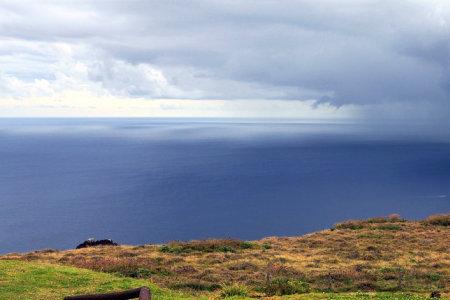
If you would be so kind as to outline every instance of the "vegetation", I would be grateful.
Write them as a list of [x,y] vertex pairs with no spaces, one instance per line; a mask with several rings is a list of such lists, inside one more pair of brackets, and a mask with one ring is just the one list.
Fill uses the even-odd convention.
[[174,242],[162,245],[99,247],[63,251],[45,250],[22,254],[8,254],[0,259],[17,260],[34,263],[49,263],[75,267],[110,273],[111,278],[123,278],[129,280],[144,280],[165,288],[208,298],[279,297],[290,299],[425,299],[434,291],[439,291],[443,298],[448,297],[450,292],[450,226],[446,225],[450,214],[429,217],[422,221],[406,221],[397,216],[349,221],[337,224],[332,229],[297,237],[272,237],[250,242],[230,239],[183,242]]
[[96,272],[88,270],[64,266],[59,266],[42,263],[5,260],[0,260],[0,299],[19,299],[24,300],[28,299],[39,300],[60,300],[65,296],[78,294],[95,293],[104,293],[119,290],[124,290],[144,286],[148,286],[156,299],[198,299],[183,294],[159,288],[155,285],[146,280],[138,280],[124,277],[120,277],[109,274]]
[[222,287],[221,292],[221,297],[225,298],[230,297],[247,297],[249,294],[249,292],[246,286],[234,284],[233,285],[227,286],[226,285]]
[[440,214],[438,215],[434,215],[430,216],[424,220],[424,224],[432,225],[449,226],[450,226],[450,214]]
[[[102,293],[133,288],[141,286],[147,286],[151,288],[153,299],[159,300],[170,299],[176,300],[189,299],[205,299],[216,298],[239,299],[248,299],[249,293],[246,287],[237,285],[223,286],[220,295],[198,295],[192,296],[159,288],[145,280],[134,279],[72,267],[52,265],[44,263],[4,260],[0,260],[0,299],[43,300],[61,300],[64,296],[89,293]],[[365,299],[394,300],[424,300],[429,298],[424,296],[408,294],[376,293],[346,293],[342,294],[322,293],[287,296],[286,299],[321,300],[361,300]]]
[[278,296],[287,295],[307,293],[311,290],[310,289],[309,284],[300,280],[291,279],[287,278],[276,278],[269,281],[264,288],[264,293],[269,296],[278,295]]
[[198,252],[210,253],[213,252],[232,252],[234,253],[242,249],[250,249],[254,246],[251,242],[232,239],[212,239],[208,240],[204,240],[185,242],[172,242],[167,245],[163,245],[158,249],[164,253],[177,253],[175,254]]

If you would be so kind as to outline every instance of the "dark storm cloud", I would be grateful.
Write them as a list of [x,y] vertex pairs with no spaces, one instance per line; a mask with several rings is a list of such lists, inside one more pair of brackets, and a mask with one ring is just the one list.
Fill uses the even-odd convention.
[[[32,2],[16,3],[2,3],[0,33],[3,38],[43,42],[62,42],[90,47],[96,61],[101,60],[90,72],[89,79],[116,93],[154,97],[201,99],[313,99],[339,106],[347,104],[367,105],[397,103],[424,105],[448,109],[450,90],[450,5],[443,1],[332,1],[311,0],[307,1],[128,1],[48,2],[44,5]],[[117,69],[117,60],[132,66],[147,64],[160,71],[173,90],[160,89],[156,94],[154,85],[149,85],[131,70],[136,81],[134,89],[121,89],[121,83],[127,75],[125,69]],[[84,58],[89,62],[89,50]]]

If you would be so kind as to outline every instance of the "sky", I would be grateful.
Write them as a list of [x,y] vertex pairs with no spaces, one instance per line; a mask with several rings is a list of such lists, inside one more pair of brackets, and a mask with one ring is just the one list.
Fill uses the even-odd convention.
[[323,118],[380,120],[387,119],[414,120],[418,119],[445,124],[450,117],[450,2],[446,0],[412,1],[349,0],[249,1],[244,0],[226,1],[38,1],[0,1],[0,117],[65,117],[69,116],[160,117],[261,117],[319,119]]

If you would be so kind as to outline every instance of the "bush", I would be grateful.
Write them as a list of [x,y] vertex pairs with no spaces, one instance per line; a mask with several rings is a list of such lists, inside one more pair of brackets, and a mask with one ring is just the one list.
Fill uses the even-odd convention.
[[248,295],[248,290],[245,286],[239,285],[233,284],[235,285],[227,286],[223,286],[222,288],[221,297],[225,298],[228,297],[238,296],[243,297],[247,297]]
[[443,276],[442,274],[436,273],[429,273],[431,274],[427,274],[426,276],[429,281],[434,282],[440,281]]
[[268,282],[265,287],[264,291],[268,296],[272,296],[277,295],[277,296],[297,294],[302,293],[306,293],[310,291],[309,283],[298,280],[283,278],[277,278]]
[[146,268],[137,268],[135,269],[133,268],[129,269],[124,269],[119,272],[122,275],[127,277],[140,278],[146,278],[150,277],[153,273],[152,271]]
[[172,242],[166,245],[162,245],[159,250],[164,253],[172,253],[179,254],[183,253],[200,252],[204,252],[208,253],[213,252],[236,252],[236,250],[253,248],[254,247],[253,243],[247,241],[243,241],[234,239],[211,239],[207,240],[197,240],[186,242]]
[[191,252],[187,250],[189,249],[183,249],[182,247],[176,246],[162,245],[159,249],[160,252],[165,253],[173,253],[178,254]]
[[222,287],[218,284],[200,281],[187,281],[189,282],[184,282],[172,285],[171,284],[171,288],[176,289],[188,289],[196,291],[207,291],[212,292]]
[[426,218],[423,222],[425,224],[430,225],[449,226],[450,226],[450,213],[446,213],[448,214],[442,214],[432,215]]
[[402,227],[398,225],[390,224],[385,224],[387,225],[383,225],[371,228],[371,229],[376,230],[376,229],[381,230],[386,230],[397,231],[402,229]]
[[261,249],[267,250],[272,248],[271,244],[270,244],[266,242],[264,243],[263,243],[261,247],[263,248]]
[[254,247],[253,243],[248,241],[245,241],[241,243],[240,248],[243,249],[250,249],[254,248]]
[[356,220],[349,220],[351,221],[347,221],[340,223],[335,224],[334,227],[336,229],[345,229],[358,230],[364,228],[363,223],[362,221]]
[[[333,228],[334,229],[346,229],[357,230],[362,229],[366,227],[371,227],[371,224],[395,223],[400,222],[404,222],[406,221],[399,216],[401,215],[396,214],[392,214],[386,217],[380,217],[370,218],[366,220],[351,220],[340,223],[335,224]],[[396,230],[401,229],[399,228],[397,229],[393,229],[391,230]],[[387,224],[386,224],[385,226],[392,226]],[[379,228],[381,227],[377,227],[375,228]],[[394,226],[396,225],[391,225]],[[390,229],[385,229],[388,230]]]
[[231,252],[235,252],[236,250],[230,246],[225,245],[223,246],[216,247],[218,248],[214,251],[222,252],[226,252],[224,253]]
[[379,217],[371,218],[367,219],[366,223],[390,223],[401,222],[405,222],[405,219],[402,219],[399,214],[390,214],[389,216],[385,217]]

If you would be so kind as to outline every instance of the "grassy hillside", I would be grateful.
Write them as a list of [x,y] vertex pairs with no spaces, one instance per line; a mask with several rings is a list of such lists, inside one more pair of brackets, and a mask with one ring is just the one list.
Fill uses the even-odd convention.
[[0,260],[0,299],[44,299],[49,300],[56,299],[60,300],[65,296],[77,294],[94,293],[103,293],[115,290],[124,290],[144,286],[150,287],[156,299],[195,299],[182,294],[158,288],[147,280],[129,278],[116,276],[111,274],[96,272],[84,269],[80,269],[72,267],[52,265],[46,263],[42,263],[5,260]]
[[[158,288],[147,280],[122,277],[109,274],[71,267],[54,265],[45,263],[28,262],[13,260],[2,260],[0,263],[0,299],[45,300],[61,299],[67,295],[90,293],[100,293],[133,288],[141,286],[147,286],[151,288],[153,295],[153,299],[197,299],[220,298],[220,295],[191,296]],[[308,294],[290,296],[282,297],[285,299],[340,300],[375,299],[386,300],[423,300],[428,298],[416,295],[384,293],[354,293],[336,294],[310,293]],[[246,297],[238,297],[234,296],[229,299],[249,299]]]
[[152,282],[169,289],[192,294],[216,297],[231,295],[245,295],[257,297],[296,294],[295,299],[368,299],[369,295],[378,299],[420,299],[398,293],[411,293],[428,297],[432,291],[440,291],[444,297],[448,297],[450,290],[450,214],[428,218],[423,221],[405,221],[396,216],[358,221],[350,221],[338,224],[332,229],[298,237],[273,237],[251,242],[235,240],[211,240],[184,242],[174,242],[164,245],[101,247],[64,251],[46,250],[23,254],[9,254],[2,259],[14,259],[30,262],[44,262],[79,267]]

